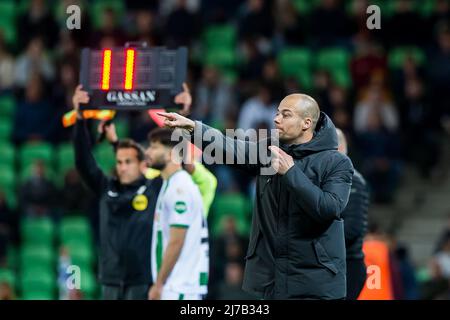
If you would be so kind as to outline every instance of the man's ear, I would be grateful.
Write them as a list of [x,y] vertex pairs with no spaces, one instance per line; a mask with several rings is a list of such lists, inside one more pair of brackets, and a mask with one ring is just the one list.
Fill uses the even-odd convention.
[[144,175],[145,173],[148,168],[147,169],[147,165],[146,161],[141,161],[139,166],[140,170]]
[[303,128],[301,128],[305,131],[309,130],[312,126],[313,123],[311,118],[305,118],[303,122]]

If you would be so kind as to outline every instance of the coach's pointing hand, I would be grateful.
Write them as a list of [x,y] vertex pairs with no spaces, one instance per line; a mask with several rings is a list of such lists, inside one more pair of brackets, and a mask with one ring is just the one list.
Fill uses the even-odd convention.
[[271,164],[275,171],[280,174],[283,175],[293,166],[294,166],[294,162],[293,158],[278,147],[274,146],[270,146],[269,149],[271,150],[272,154],[272,160]]
[[195,122],[179,114],[175,113],[158,112],[157,114],[165,118],[164,120],[164,124],[166,127],[173,128],[179,128],[186,129],[192,132],[195,126]]

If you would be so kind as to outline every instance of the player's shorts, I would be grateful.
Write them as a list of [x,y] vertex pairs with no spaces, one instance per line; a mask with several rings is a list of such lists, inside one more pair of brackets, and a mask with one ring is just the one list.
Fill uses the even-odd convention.
[[164,289],[163,289],[161,297],[161,300],[203,300],[205,296],[204,294],[190,294],[192,293],[186,294],[172,291]]

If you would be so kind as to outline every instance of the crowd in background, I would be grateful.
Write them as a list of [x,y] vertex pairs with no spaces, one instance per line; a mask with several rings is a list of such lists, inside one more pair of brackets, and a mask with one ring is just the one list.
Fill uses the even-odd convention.
[[[45,141],[56,145],[70,141],[71,130],[62,127],[61,116],[72,109],[71,99],[78,82],[80,48],[106,48],[123,45],[127,41],[146,41],[149,46],[188,47],[190,54],[187,82],[193,94],[192,118],[220,128],[271,129],[278,104],[285,95],[296,92],[303,92],[315,97],[321,108],[346,135],[350,146],[350,157],[369,182],[373,202],[389,204],[395,202],[396,192],[406,163],[412,165],[423,179],[432,179],[441,153],[441,137],[450,127],[450,3],[445,0],[436,0],[433,10],[425,17],[414,8],[415,0],[394,0],[390,16],[381,14],[381,30],[369,30],[366,25],[368,0],[349,1],[329,0],[313,1],[316,5],[304,11],[292,1],[284,0],[175,0],[121,1],[125,9],[122,13],[107,5],[103,8],[100,18],[96,20],[90,7],[96,1],[62,0],[61,4],[80,4],[82,11],[81,30],[67,30],[65,22],[67,15],[59,14],[53,1],[31,0],[28,8],[16,17],[17,40],[9,43],[0,27],[0,94],[14,94],[16,105],[11,142],[18,147],[33,141]],[[31,176],[18,187],[19,209],[13,214],[0,191],[0,264],[5,261],[6,243],[20,243],[17,227],[21,215],[50,215],[56,219],[69,212],[88,212],[96,229],[95,212],[87,192],[75,171],[68,171],[61,187],[45,176],[46,163],[36,162]],[[211,298],[248,298],[240,289],[248,235],[238,232],[235,219],[228,217],[214,236],[211,245],[212,255]],[[337,81],[330,70],[315,67],[311,72],[309,84],[282,72],[279,58],[282,51],[294,47],[308,48],[316,52],[332,47],[341,49],[349,54],[349,83]],[[233,26],[236,31],[236,41],[232,51],[238,62],[231,68],[225,69],[204,57],[204,34],[211,26]],[[225,166],[210,166],[218,179],[218,194],[241,193],[250,198],[253,194],[253,180]],[[121,112],[118,117],[129,125],[129,137],[143,143],[147,134],[155,125],[145,112]],[[434,279],[450,279],[450,244],[448,230],[440,242],[433,260]],[[420,48],[424,59],[409,54],[394,68],[390,60],[390,53],[399,46]],[[404,251],[397,247],[398,257],[404,257]],[[0,298],[9,290],[0,287]],[[417,292],[403,298],[419,298]]]

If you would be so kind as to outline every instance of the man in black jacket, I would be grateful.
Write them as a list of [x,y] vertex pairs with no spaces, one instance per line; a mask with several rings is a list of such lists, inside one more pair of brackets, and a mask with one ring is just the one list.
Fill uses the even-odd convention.
[[[364,262],[364,254],[362,250],[363,240],[367,230],[367,226],[369,198],[369,191],[365,180],[361,174],[355,168],[352,182],[352,186],[347,206],[341,215],[344,221],[344,226],[346,249],[347,277],[347,300],[356,300],[358,297],[365,283],[366,277],[366,266]],[[347,141],[342,131],[337,129],[339,144],[338,150],[347,156]]]
[[[353,173],[353,166],[348,157],[337,151],[338,141],[335,127],[329,117],[321,113],[315,100],[307,95],[294,94],[286,97],[281,101],[274,121],[276,126],[281,148],[271,145],[272,159],[267,155],[268,140],[253,143],[224,136],[219,131],[175,113],[160,113],[165,119],[165,126],[183,128],[190,132],[198,146],[204,148],[212,144],[216,153],[225,152],[227,157],[240,160],[238,166],[257,176],[256,196],[243,287],[248,292],[266,299],[344,299],[346,295],[346,269],[344,227],[340,215],[348,201]],[[277,174],[263,175],[262,168],[271,163]],[[201,138],[206,134],[215,138],[212,143]],[[255,163],[251,159],[255,157],[255,149],[257,150]],[[237,159],[244,154],[245,158]]]
[[100,245],[99,278],[102,288],[103,298],[108,300],[125,299],[147,299],[147,294],[152,281],[150,261],[151,261],[151,238],[153,222],[153,218],[157,197],[163,181],[159,178],[151,180],[146,179],[143,174],[146,168],[144,151],[140,145],[131,140],[123,140],[118,143],[116,150],[116,169],[117,177],[107,177],[98,167],[92,153],[85,121],[79,111],[79,103],[89,103],[89,95],[79,85],[73,98],[74,107],[77,112],[77,121],[74,134],[75,156],[76,167],[85,182],[99,200],[100,220]]

